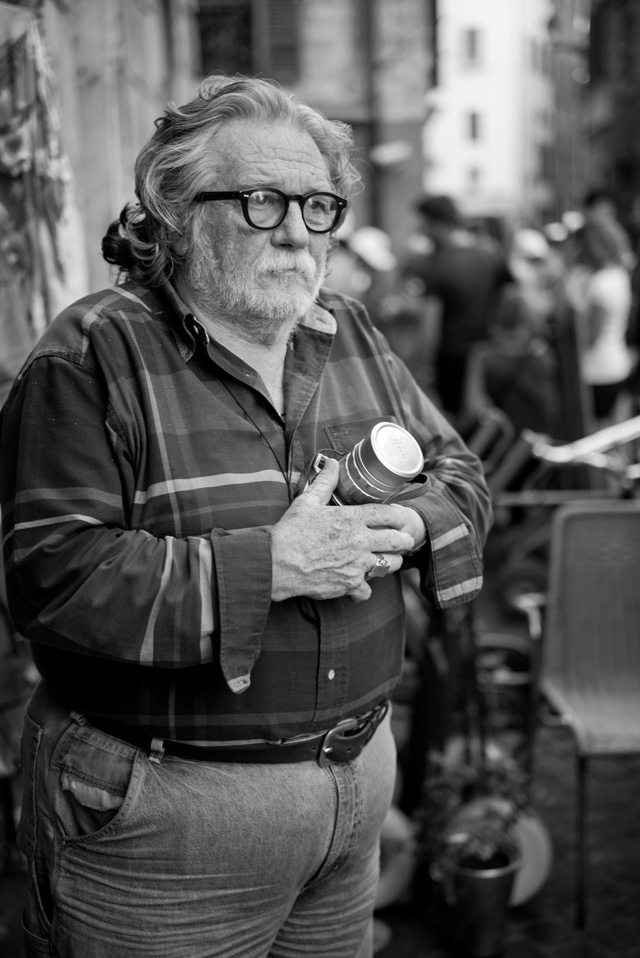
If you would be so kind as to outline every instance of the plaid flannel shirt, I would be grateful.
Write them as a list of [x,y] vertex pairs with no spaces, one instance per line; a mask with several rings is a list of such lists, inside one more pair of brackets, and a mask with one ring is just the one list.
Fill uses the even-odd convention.
[[66,309],[46,331],[15,382],[1,418],[1,488],[7,591],[16,629],[31,641],[36,663],[53,691],[75,709],[157,735],[196,742],[271,741],[326,729],[340,719],[364,712],[393,692],[403,664],[403,601],[399,574],[372,580],[372,598],[359,604],[345,597],[317,602],[303,596],[272,603],[269,527],[282,518],[313,455],[323,447],[347,452],[380,420],[393,420],[411,431],[425,452],[425,474],[407,499],[423,518],[429,535],[425,546],[407,561],[419,566],[425,595],[442,608],[472,599],[481,588],[481,551],[492,513],[480,464],[418,387],[357,302],[324,289],[314,309],[298,327],[287,354],[285,369],[285,419],[279,417],[257,372],[211,338],[167,283],[153,290],[129,283],[90,295]]

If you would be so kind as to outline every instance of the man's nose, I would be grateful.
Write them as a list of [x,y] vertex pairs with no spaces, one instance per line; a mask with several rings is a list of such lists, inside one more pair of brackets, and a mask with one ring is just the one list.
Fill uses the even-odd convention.
[[308,246],[309,242],[309,232],[306,226],[303,218],[301,206],[296,200],[292,200],[289,204],[288,210],[282,223],[272,232],[273,242],[279,245],[287,245],[296,248],[302,248]]

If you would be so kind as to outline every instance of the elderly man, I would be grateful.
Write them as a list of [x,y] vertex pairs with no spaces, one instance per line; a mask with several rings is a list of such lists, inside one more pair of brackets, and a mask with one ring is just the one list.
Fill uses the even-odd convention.
[[[28,953],[81,958],[222,958],[348,958],[372,953],[369,930],[378,873],[378,839],[394,785],[395,753],[387,706],[403,664],[403,605],[398,571],[405,560],[419,568],[425,594],[440,608],[472,599],[481,587],[480,554],[491,512],[479,463],[419,390],[355,301],[321,288],[331,240],[355,182],[350,131],[262,80],[217,77],[184,107],[170,106],[135,164],[138,205],[128,206],[106,235],[102,251],[128,281],[74,303],[52,323],[20,374],[2,414],[2,494],[8,593],[16,628],[30,640],[42,680],[29,705],[24,737],[25,798],[19,838],[30,864],[25,920]],[[392,503],[331,504],[340,472],[337,461],[384,420],[406,428],[419,443],[422,474]],[[305,481],[315,454],[326,450],[315,481]]]

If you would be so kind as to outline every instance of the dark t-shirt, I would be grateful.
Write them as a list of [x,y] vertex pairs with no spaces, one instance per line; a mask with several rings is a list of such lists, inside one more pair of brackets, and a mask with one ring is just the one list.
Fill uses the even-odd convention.
[[470,245],[466,246],[441,248],[426,256],[415,257],[405,264],[404,275],[420,278],[425,286],[425,295],[438,297],[442,306],[442,313],[439,352],[449,355],[461,355],[466,353],[470,347],[485,336],[498,287],[511,279],[506,262],[500,253],[481,246]]
[[556,358],[552,350],[541,338],[519,349],[510,349],[498,342],[486,345],[485,371],[485,382],[486,390],[494,405],[504,411],[518,432],[526,428],[557,437],[559,428],[560,400],[558,389]]

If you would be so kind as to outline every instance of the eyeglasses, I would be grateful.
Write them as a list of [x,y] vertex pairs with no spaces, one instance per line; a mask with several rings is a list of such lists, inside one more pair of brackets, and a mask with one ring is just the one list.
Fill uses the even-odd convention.
[[285,220],[291,200],[295,200],[299,204],[305,225],[311,233],[326,233],[336,228],[343,212],[348,205],[348,201],[330,192],[312,192],[305,195],[288,195],[276,189],[255,188],[241,191],[214,192],[206,191],[197,193],[194,198],[194,202],[203,202],[234,199],[240,200],[245,221],[253,228],[259,230],[271,230],[276,228]]

